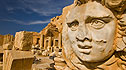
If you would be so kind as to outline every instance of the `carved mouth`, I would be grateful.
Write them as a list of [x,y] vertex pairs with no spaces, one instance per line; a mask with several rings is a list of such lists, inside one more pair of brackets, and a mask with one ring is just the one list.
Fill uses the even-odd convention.
[[86,45],[83,46],[79,45],[78,46],[79,48],[84,49],[88,49],[92,48],[92,46]]
[[91,51],[92,46],[87,45],[81,46],[83,45],[78,45],[78,48],[79,52],[86,54],[89,54]]

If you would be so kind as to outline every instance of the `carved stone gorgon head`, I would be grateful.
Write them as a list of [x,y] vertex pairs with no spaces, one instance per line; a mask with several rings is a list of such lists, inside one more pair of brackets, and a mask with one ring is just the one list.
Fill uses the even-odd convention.
[[[73,7],[68,13],[66,17],[66,20],[64,25],[63,26],[63,49],[64,55],[68,62],[76,63],[87,62],[99,62],[104,61],[112,56],[114,52],[121,51],[125,51],[125,31],[126,25],[125,20],[126,16],[122,14],[123,15],[119,18],[117,18],[113,11],[112,12],[110,8],[107,7],[109,6],[104,6],[103,3],[99,2],[100,0],[98,1],[89,1],[84,4],[77,6]],[[109,1],[103,1],[107,3]]]

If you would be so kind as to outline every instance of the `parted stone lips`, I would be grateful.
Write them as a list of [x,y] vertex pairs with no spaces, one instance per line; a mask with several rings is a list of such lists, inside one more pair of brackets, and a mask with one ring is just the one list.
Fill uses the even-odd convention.
[[86,45],[83,46],[78,44],[78,47],[82,49],[88,49],[92,48],[92,46]]
[[78,44],[78,48],[79,52],[86,54],[89,54],[91,51],[92,46],[90,45],[82,45]]

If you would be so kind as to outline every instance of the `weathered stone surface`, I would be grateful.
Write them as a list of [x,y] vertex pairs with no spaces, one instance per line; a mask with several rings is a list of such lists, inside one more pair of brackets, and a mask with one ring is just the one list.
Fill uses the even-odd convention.
[[38,59],[40,59],[38,63],[34,63],[32,66],[32,69],[35,70],[54,70],[51,66],[52,63],[54,63],[54,61],[50,59],[48,58],[50,57],[43,57],[37,56]]
[[3,44],[4,36],[2,35],[0,35],[0,46],[4,45]]
[[26,51],[31,49],[33,41],[33,33],[24,31],[20,31],[22,32],[17,32],[15,36],[15,43],[14,44],[15,48],[18,48],[20,50]]
[[40,34],[36,32],[32,32],[33,34],[33,45],[41,44],[40,43]]
[[3,64],[0,64],[0,70],[3,70]]
[[13,46],[13,42],[9,42],[9,43],[3,45],[3,49],[6,50],[12,50]]
[[57,57],[55,58],[54,59],[55,62],[60,62],[58,63],[63,62],[64,62],[66,61],[62,58]]
[[[124,0],[75,0],[73,6],[72,4],[66,16],[64,16],[64,21],[62,33],[63,47],[63,56],[67,64],[68,69],[75,70],[101,70],[99,69],[108,70],[125,70],[126,68],[126,43],[125,39],[126,35],[126,20],[123,20],[126,18],[125,14],[126,6],[126,1]],[[60,70],[66,70],[64,69],[63,69],[65,66],[63,68],[60,67],[61,65],[58,66],[62,69]],[[57,70],[59,69],[57,68],[56,68]]]
[[4,44],[6,44],[13,41],[14,39],[13,35],[7,34],[8,35],[4,35],[3,45]]
[[4,57],[3,62],[3,70],[31,70],[33,61],[34,60],[34,56],[30,53],[32,52],[26,51],[17,51],[11,50],[8,50],[4,51],[4,55],[3,59]]
[[43,57],[44,56],[48,56],[49,54],[48,50],[46,50],[42,52]]
[[40,39],[40,49],[44,49],[44,36],[45,35],[41,34]]
[[[63,12],[61,16],[57,16],[51,19],[50,23],[39,33],[33,32],[33,39],[32,43],[34,47],[31,49],[32,53],[39,56],[42,55],[46,56],[51,55],[49,56],[54,56],[53,58],[55,62],[55,69],[58,70],[126,70],[126,1],[124,0],[74,0],[73,4],[64,8],[63,7]],[[29,34],[24,32],[20,32],[22,33],[17,33],[17,38],[15,38],[15,47],[20,50],[30,50],[29,43],[28,45],[29,41],[31,44],[31,34],[29,37]],[[38,59],[38,62],[34,62],[36,63],[32,66],[33,70],[45,70],[49,68],[50,68],[50,63],[47,59],[43,59],[43,63],[42,61]],[[7,60],[8,64],[8,66],[10,62],[15,63],[15,59],[13,62],[12,60],[12,55],[7,54],[10,56],[8,56],[9,60]],[[9,48],[8,45],[8,42],[11,42],[7,40],[4,44],[8,47],[5,48]],[[63,47],[62,52],[58,49],[60,49]],[[40,50],[44,50],[43,52]],[[14,66],[10,66],[10,68],[12,67]],[[13,52],[8,52],[11,53]]]
[[4,51],[2,46],[0,46],[0,62],[3,62],[3,53]]

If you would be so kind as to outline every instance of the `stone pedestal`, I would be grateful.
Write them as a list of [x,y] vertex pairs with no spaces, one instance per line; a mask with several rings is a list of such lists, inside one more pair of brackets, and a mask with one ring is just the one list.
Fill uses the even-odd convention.
[[3,63],[3,70],[31,70],[33,61],[34,59],[34,57],[31,52],[27,51],[21,51],[9,50],[11,51],[7,50],[5,52],[4,50]]

